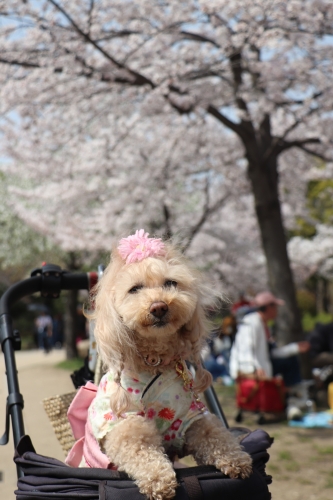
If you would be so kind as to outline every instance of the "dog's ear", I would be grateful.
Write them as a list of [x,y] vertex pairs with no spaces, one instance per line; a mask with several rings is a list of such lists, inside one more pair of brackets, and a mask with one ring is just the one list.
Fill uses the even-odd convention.
[[206,317],[204,310],[200,303],[198,302],[195,309],[193,314],[190,320],[186,323],[185,328],[188,333],[189,340],[194,344],[198,343],[198,345],[201,344],[200,349],[204,345],[206,340],[209,336],[209,324]]
[[213,381],[213,378],[211,373],[203,367],[201,361],[200,364],[196,365],[196,369],[194,389],[198,392],[202,392],[206,390],[209,386],[210,387]]
[[116,283],[117,265],[111,263],[107,268],[95,289],[93,298],[94,304],[94,309],[89,316],[95,323],[94,332],[98,347],[98,352],[107,370],[111,368],[115,372],[119,371],[125,359],[125,354],[127,355],[135,350],[135,346],[129,331],[126,328],[115,307],[115,299],[116,289],[114,284]]
[[109,293],[108,304],[101,304],[103,297],[101,296],[104,292],[101,292],[96,302],[95,317],[95,337],[97,342],[99,354],[105,366],[109,369],[112,367],[117,369],[123,358],[123,349],[121,340],[123,336],[123,325],[119,317]]
[[199,392],[201,392],[208,388],[212,383],[212,375],[207,370],[203,368],[201,358],[201,352],[209,335],[209,324],[202,306],[199,301],[191,318],[185,326],[187,334],[186,337],[191,343],[191,355],[190,359],[194,364],[196,368],[195,385],[195,389]]

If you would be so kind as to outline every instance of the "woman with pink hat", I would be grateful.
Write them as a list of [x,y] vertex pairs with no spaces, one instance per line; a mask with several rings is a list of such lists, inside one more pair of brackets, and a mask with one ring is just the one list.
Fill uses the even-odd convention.
[[[278,311],[278,307],[286,304],[283,300],[276,297],[269,291],[264,291],[255,296],[254,302],[256,309],[243,317],[238,327],[230,358],[230,373],[232,378],[236,379],[240,376],[255,376],[259,378],[271,378],[276,375],[282,375],[286,386],[290,392],[297,387],[298,389],[302,386],[302,382],[297,354],[309,351],[310,344],[306,341],[292,343],[278,348],[274,341],[269,326],[269,322],[276,319]],[[302,399],[306,396],[302,393]]]

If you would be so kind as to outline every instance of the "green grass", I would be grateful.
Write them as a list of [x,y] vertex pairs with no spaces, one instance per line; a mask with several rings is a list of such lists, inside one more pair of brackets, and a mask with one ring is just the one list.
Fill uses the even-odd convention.
[[309,313],[305,313],[302,318],[302,323],[303,329],[305,332],[309,332],[313,330],[317,322],[320,323],[326,324],[332,322],[332,315],[324,312],[322,312],[315,316],[313,316]]
[[292,455],[289,451],[285,450],[287,451],[280,451],[278,456],[279,460],[285,461],[289,463],[287,464],[286,465],[286,466],[289,472],[290,471],[296,472],[300,470],[300,467],[298,463],[293,459]]
[[34,348],[35,346],[34,336],[32,335],[23,335],[25,336],[21,336],[21,350],[28,350]]
[[317,453],[321,455],[333,455],[333,446],[331,446],[322,448],[317,447]]
[[331,479],[328,479],[324,486],[326,488],[333,488],[333,479],[329,478]]
[[300,470],[300,465],[295,461],[290,461],[288,464],[288,471],[297,472]]
[[270,473],[274,474],[276,473],[280,473],[280,467],[277,465],[275,464],[269,463],[267,464],[267,468],[269,472]]
[[279,458],[279,460],[284,460],[289,461],[293,460],[291,453],[288,451],[280,451],[278,456]]
[[331,471],[328,473],[328,477],[327,479],[324,487],[327,488],[333,488],[333,471]]
[[231,386],[227,386],[217,382],[214,383],[214,388],[217,394],[222,396],[235,397],[236,393],[236,386],[235,384]]
[[314,482],[307,479],[302,478],[304,479],[302,479],[302,484],[305,485],[311,485],[315,484]]
[[302,443],[306,443],[310,441],[311,439],[311,437],[309,436],[307,436],[303,434],[297,434],[296,436],[299,442]]
[[56,366],[57,368],[74,371],[79,369],[83,366],[84,362],[81,358],[73,358],[75,359],[66,360],[59,362]]

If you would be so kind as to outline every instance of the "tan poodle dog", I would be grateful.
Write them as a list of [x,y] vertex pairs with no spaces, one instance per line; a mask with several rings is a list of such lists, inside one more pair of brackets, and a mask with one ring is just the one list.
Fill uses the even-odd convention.
[[[172,461],[176,456],[192,454],[198,464],[211,464],[231,477],[247,478],[251,473],[251,459],[216,416],[210,414],[197,395],[211,384],[211,375],[201,366],[200,353],[208,335],[208,330],[202,306],[203,292],[199,274],[191,268],[182,255],[172,245],[153,238],[142,230],[126,238],[122,239],[96,288],[92,318],[95,322],[95,334],[100,355],[108,371],[101,380],[96,397],[89,409],[89,420],[94,437],[111,465],[129,474],[136,482],[141,492],[151,499],[161,500],[174,498],[177,483]],[[194,380],[184,361],[190,361],[197,369]]]

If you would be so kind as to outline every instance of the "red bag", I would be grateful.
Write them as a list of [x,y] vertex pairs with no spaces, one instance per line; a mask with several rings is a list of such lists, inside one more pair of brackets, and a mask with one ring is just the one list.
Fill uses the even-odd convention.
[[237,387],[236,402],[239,409],[258,412],[277,413],[282,413],[285,409],[285,388],[283,380],[280,378],[274,378],[265,380],[261,380],[254,378],[250,378],[240,377],[237,381]]

